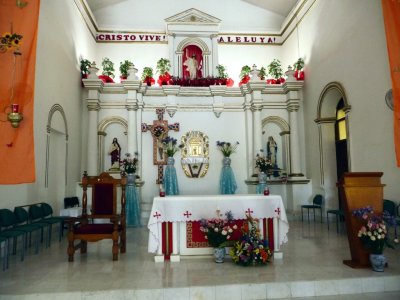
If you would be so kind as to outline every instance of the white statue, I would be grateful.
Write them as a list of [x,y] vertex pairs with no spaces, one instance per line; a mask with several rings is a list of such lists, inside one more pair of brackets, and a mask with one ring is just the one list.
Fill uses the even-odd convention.
[[188,56],[188,52],[186,49],[186,59],[184,63],[185,67],[186,66],[190,76],[190,79],[194,79],[197,78],[197,73],[199,66],[198,68],[198,63],[196,59],[196,55],[194,53],[191,58]]

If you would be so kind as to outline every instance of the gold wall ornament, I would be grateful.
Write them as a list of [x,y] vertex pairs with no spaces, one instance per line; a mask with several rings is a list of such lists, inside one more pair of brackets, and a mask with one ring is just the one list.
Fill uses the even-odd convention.
[[181,137],[181,143],[184,145],[181,152],[182,154],[181,162],[182,168],[187,177],[193,178],[204,177],[208,171],[209,165],[209,141],[208,136],[203,133],[199,131],[190,131]]

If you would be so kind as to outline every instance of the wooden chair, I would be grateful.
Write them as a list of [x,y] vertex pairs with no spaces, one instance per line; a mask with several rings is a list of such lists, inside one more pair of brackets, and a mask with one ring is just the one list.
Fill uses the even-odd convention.
[[[68,224],[68,259],[71,263],[74,259],[74,252],[79,248],[82,254],[87,252],[87,242],[95,242],[105,239],[112,239],[112,254],[113,260],[118,260],[118,252],[126,253],[126,226],[125,213],[126,193],[125,189],[127,181],[125,176],[120,179],[115,179],[107,173],[102,173],[98,176],[89,177],[85,171],[82,181],[83,192],[82,203],[82,216],[77,218],[71,218],[67,220]],[[87,189],[89,185],[92,189],[92,194],[91,213],[87,212]],[[121,185],[121,209],[119,215],[117,212],[117,186]],[[81,241],[75,245],[75,240]]]

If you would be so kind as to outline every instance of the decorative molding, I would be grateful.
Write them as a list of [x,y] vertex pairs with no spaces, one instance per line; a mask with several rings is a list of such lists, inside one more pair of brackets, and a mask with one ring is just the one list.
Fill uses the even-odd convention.
[[183,23],[188,24],[197,23],[218,24],[222,21],[221,20],[208,14],[194,8],[192,8],[177,14],[165,19],[166,24],[179,24]]

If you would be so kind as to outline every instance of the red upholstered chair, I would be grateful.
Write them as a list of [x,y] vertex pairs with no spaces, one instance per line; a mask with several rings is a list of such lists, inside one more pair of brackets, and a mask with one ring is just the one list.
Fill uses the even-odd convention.
[[[107,173],[102,173],[98,176],[89,177],[85,171],[82,181],[83,192],[82,203],[82,216],[68,219],[68,259],[70,262],[74,260],[74,254],[75,250],[80,249],[81,253],[87,253],[87,242],[95,242],[105,239],[110,239],[113,241],[112,248],[112,254],[113,260],[118,260],[118,252],[126,253],[126,222],[125,213],[126,193],[125,189],[127,181],[124,176],[120,179],[115,179]],[[92,189],[92,200],[90,214],[87,210],[87,188],[89,185]],[[121,204],[120,213],[117,213],[117,186],[121,185]],[[80,242],[75,244],[76,239]]]

